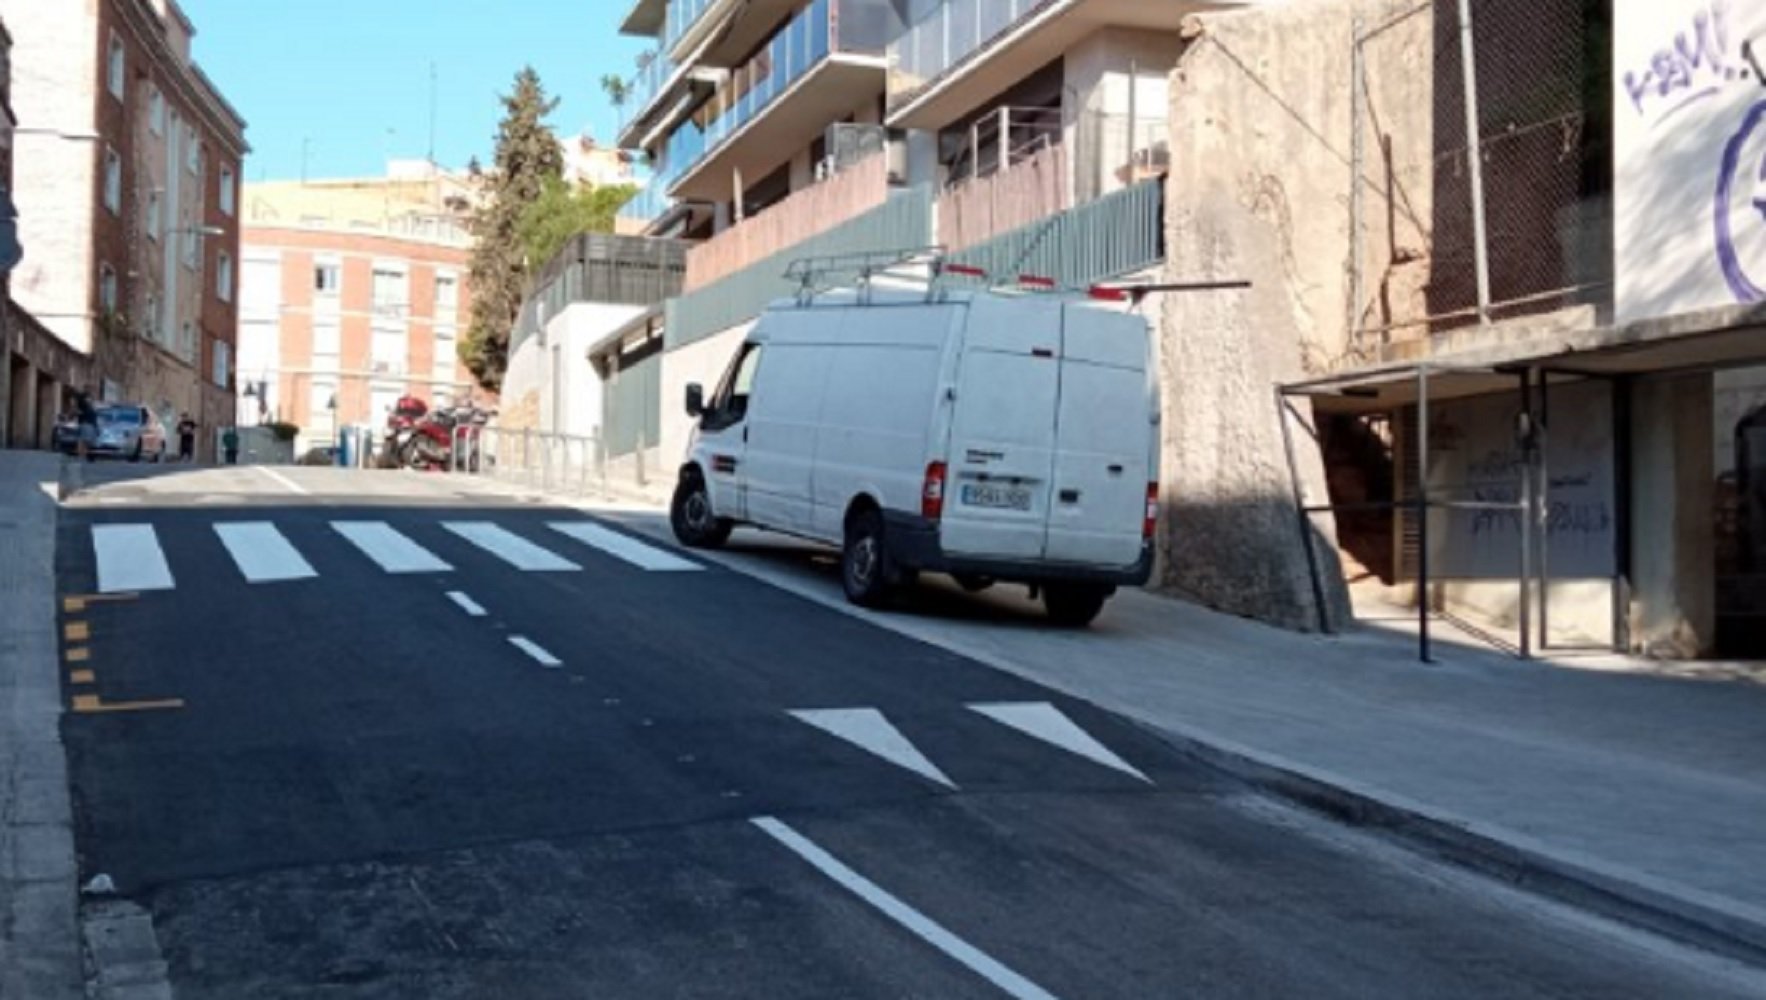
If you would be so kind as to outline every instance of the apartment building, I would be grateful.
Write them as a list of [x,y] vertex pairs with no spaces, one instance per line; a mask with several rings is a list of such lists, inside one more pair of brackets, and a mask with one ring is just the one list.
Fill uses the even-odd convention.
[[243,427],[275,421],[299,426],[298,451],[334,442],[340,427],[365,424],[379,427],[399,397],[412,394],[437,407],[474,396],[474,381],[458,357],[457,344],[471,312],[467,278],[471,248],[465,218],[472,195],[462,179],[445,171],[395,167],[386,178],[252,184],[245,187],[246,218],[240,279],[241,307],[238,410]]
[[14,190],[27,257],[13,275],[12,292],[18,302],[71,350],[91,361],[90,386],[100,398],[142,402],[169,420],[188,412],[211,433],[200,435],[200,452],[211,458],[218,429],[231,422],[237,318],[235,275],[239,253],[238,192],[246,124],[191,58],[195,28],[173,0],[104,0],[88,3],[42,3],[35,0],[0,0],[0,10],[15,36],[13,101],[19,118]]

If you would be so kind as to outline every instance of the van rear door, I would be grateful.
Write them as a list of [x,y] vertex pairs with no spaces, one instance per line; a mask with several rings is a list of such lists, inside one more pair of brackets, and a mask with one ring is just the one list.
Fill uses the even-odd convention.
[[1051,503],[1045,554],[1050,561],[1101,566],[1130,566],[1141,556],[1148,484],[1154,479],[1153,450],[1157,429],[1152,420],[1146,325],[1142,318],[1072,302],[1065,304]]
[[1055,446],[1055,418],[1059,393],[1062,304],[1054,300],[1002,300],[982,295],[971,302],[958,375],[948,457],[948,475],[941,528],[942,548],[951,555],[1038,560],[1043,556]]

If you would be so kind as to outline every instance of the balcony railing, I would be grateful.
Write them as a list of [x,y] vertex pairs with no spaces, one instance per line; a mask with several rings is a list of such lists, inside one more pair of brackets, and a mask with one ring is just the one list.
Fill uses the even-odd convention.
[[889,196],[888,159],[882,150],[843,170],[822,182],[793,193],[788,198],[688,251],[685,291],[690,293],[762,260],[781,253],[879,205]]
[[892,113],[915,99],[933,84],[970,56],[992,42],[1027,17],[1062,0],[948,0],[888,45],[890,72],[888,107]]
[[882,56],[897,23],[889,0],[815,0],[782,29],[751,61],[733,71],[729,81],[668,139],[664,160],[684,175],[765,112],[772,103],[834,54]]
[[674,206],[675,201],[667,196],[664,183],[659,178],[655,178],[619,209],[617,216],[622,219],[642,223],[647,225],[659,218]]
[[668,4],[667,17],[663,44],[665,49],[673,49],[687,33],[692,29],[708,10],[717,5],[722,0],[673,0]]
[[628,91],[625,102],[619,108],[619,130],[621,134],[635,122],[644,117],[675,73],[677,67],[665,48],[650,53],[635,75],[628,83]]
[[1044,220],[1005,233],[990,240],[952,254],[951,260],[1000,276],[1031,274],[1048,277],[1065,287],[1081,288],[1093,283],[1118,278],[1150,267],[1165,259],[1163,179],[1142,182]]

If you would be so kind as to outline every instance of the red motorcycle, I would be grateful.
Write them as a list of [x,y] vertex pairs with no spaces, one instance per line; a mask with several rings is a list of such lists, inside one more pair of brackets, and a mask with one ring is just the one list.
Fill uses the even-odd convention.
[[428,414],[429,408],[422,399],[409,395],[399,398],[387,420],[386,432],[383,437],[380,466],[386,469],[393,469],[405,466],[410,445],[417,432],[418,425]]
[[455,466],[455,443],[461,437],[468,438],[467,451],[460,464],[468,471],[476,471],[478,459],[475,435],[457,435],[457,429],[463,427],[482,427],[490,420],[491,413],[466,404],[456,407],[441,408],[413,420],[399,454],[405,467],[427,471],[447,471]]

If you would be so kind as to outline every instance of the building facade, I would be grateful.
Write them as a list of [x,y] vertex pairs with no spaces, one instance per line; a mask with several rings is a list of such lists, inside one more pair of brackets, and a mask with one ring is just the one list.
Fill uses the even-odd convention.
[[428,187],[394,177],[382,183],[379,193],[369,181],[248,185],[245,196],[249,207],[240,277],[242,301],[239,371],[239,423],[248,426],[280,421],[300,427],[297,451],[333,443],[341,426],[381,425],[398,398],[412,394],[435,406],[482,398],[456,349],[471,312],[467,279],[470,251],[462,212],[448,207],[449,193],[434,177]]
[[246,124],[192,60],[193,26],[173,0],[110,0],[72,5],[6,0],[0,5],[16,35],[14,99],[20,119],[15,194],[21,217],[21,236],[31,252],[14,275],[13,294],[59,341],[91,361],[90,388],[99,398],[150,405],[171,423],[187,412],[200,424],[199,455],[212,458],[219,430],[231,422],[237,323],[236,271],[239,258],[239,190]]

